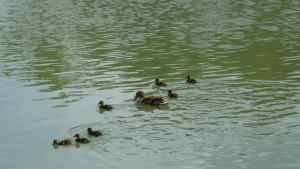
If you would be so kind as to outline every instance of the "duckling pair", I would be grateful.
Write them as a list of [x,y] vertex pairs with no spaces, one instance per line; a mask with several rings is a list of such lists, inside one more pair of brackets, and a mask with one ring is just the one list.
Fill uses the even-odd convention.
[[[159,79],[158,77],[156,80],[155,78],[155,85],[158,86],[166,86],[167,84]],[[193,79],[192,79],[190,75],[188,75],[186,81],[188,83],[193,84],[197,82],[197,80]]]
[[[62,140],[55,139],[53,140],[53,144],[54,146],[63,145],[70,145],[72,144],[72,140],[68,139]],[[91,141],[86,138],[81,138],[79,133],[77,133],[72,137],[75,137],[75,141],[78,143],[88,143]],[[91,130],[93,129],[89,128],[87,130],[89,136],[93,136],[95,137],[102,136],[102,133],[101,132],[96,130]]]
[[[86,138],[82,138],[81,139],[80,134],[77,133],[73,136],[77,139],[74,140],[78,143],[88,143],[91,141]],[[97,136],[102,136],[102,133],[101,132],[96,130],[92,130],[91,128],[87,128],[88,135],[90,136],[99,137]]]
[[[102,136],[102,133],[101,132],[96,130],[92,130],[91,128],[87,128],[88,135],[90,136],[99,137],[97,136]],[[73,136],[77,138],[74,140],[78,143],[88,143],[91,141],[86,138],[80,138],[80,134],[77,133]]]

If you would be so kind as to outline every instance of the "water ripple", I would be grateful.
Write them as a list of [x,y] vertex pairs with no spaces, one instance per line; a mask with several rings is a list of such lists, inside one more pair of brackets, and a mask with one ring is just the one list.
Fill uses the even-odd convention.
[[[77,111],[78,106],[91,111],[102,117],[102,121],[77,125],[69,130],[70,136],[77,132],[85,136],[87,126],[104,131],[104,136],[100,138],[90,138],[92,143],[83,147],[93,151],[102,156],[103,168],[162,168],[248,168],[258,168],[257,156],[265,162],[276,157],[291,161],[300,154],[293,147],[298,146],[294,140],[298,140],[300,86],[299,85],[300,74],[299,11],[300,4],[297,0],[257,1],[244,0],[237,2],[203,0],[199,1],[117,1],[90,1],[64,0],[42,1],[27,0],[15,1],[1,0],[0,13],[0,77],[17,79],[26,88],[39,90],[39,97],[30,98],[35,102],[42,101],[55,103],[53,111],[66,110]],[[132,100],[137,90],[143,90],[146,94],[164,96],[170,104],[159,109],[135,104]],[[99,112],[96,106],[97,99],[102,99],[116,107],[110,112]],[[167,87],[158,88],[153,85],[155,78],[160,78],[169,83]],[[186,84],[185,77],[189,74],[199,82],[194,85]],[[179,95],[178,99],[167,98],[167,89],[171,89]],[[277,154],[288,150],[293,152],[282,155]],[[138,158],[141,163],[131,163]]]

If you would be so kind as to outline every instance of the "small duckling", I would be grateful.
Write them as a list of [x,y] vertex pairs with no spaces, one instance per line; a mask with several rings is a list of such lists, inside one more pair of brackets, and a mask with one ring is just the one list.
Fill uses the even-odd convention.
[[179,96],[177,94],[173,93],[172,94],[172,90],[168,90],[168,96],[170,97],[177,98]]
[[90,128],[87,128],[87,131],[90,136],[96,136],[94,137],[102,136],[102,133],[99,131],[94,131]]
[[86,138],[80,138],[80,135],[77,133],[73,136],[77,138],[74,140],[78,143],[89,143],[90,141]]
[[158,86],[166,86],[166,83],[157,78],[156,80],[155,78],[155,85]]
[[191,78],[189,74],[187,77],[187,78],[186,82],[189,83],[193,84],[197,82],[196,80]]
[[55,139],[54,138],[53,143],[54,146],[59,145],[71,145],[72,143],[70,139],[61,140]]
[[164,99],[163,97],[159,96],[145,96],[143,91],[137,91],[134,100],[141,104],[145,104],[153,106],[155,106],[167,104],[167,103]]
[[105,105],[103,101],[101,101],[103,100],[99,101],[98,105],[100,109],[107,110],[112,110],[112,106],[110,105]]

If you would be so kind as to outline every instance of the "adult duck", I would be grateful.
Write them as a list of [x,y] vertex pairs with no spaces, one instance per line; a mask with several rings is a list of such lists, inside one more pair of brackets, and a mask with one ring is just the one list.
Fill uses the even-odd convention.
[[187,77],[187,78],[186,82],[189,83],[193,84],[197,82],[197,80],[191,78],[189,74]]
[[78,143],[89,143],[90,141],[86,138],[80,138],[80,136],[77,132],[74,136],[76,139],[74,140]]
[[100,131],[92,130],[91,128],[87,128],[87,131],[90,136],[96,136],[94,137],[102,136],[102,133]]
[[100,109],[105,110],[112,110],[113,109],[111,105],[104,104],[104,101],[100,100],[102,101],[99,101],[98,105]]
[[53,140],[53,144],[54,146],[61,145],[71,145],[72,143],[70,139],[61,140],[55,139]]
[[168,90],[168,96],[173,98],[177,98],[179,96],[177,94],[173,93],[172,94],[172,90]]
[[163,97],[159,96],[145,96],[143,91],[137,91],[135,96],[134,100],[141,104],[145,104],[153,106],[155,106],[167,104],[167,103],[164,99]]
[[155,85],[158,86],[166,86],[166,83],[157,78],[156,80],[155,78]]

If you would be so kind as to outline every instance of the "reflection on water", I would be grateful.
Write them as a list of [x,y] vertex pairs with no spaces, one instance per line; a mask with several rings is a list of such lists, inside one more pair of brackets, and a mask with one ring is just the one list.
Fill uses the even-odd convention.
[[[243,0],[238,2],[209,0],[193,1],[136,1],[54,0],[50,1],[20,0],[0,0],[0,79],[16,79],[22,90],[31,90],[29,96],[20,96],[20,99],[46,104],[47,112],[71,112],[60,114],[58,117],[48,113],[32,113],[33,107],[27,107],[24,111],[38,119],[42,119],[46,128],[50,128],[63,118],[73,121],[82,118],[68,131],[70,136],[76,132],[84,134],[87,127],[98,128],[106,134],[100,139],[93,139],[93,143],[81,147],[95,152],[105,160],[100,166],[104,168],[138,168],[144,164],[149,168],[245,168],[296,168],[300,165],[295,159],[299,154],[295,140],[299,140],[299,127],[300,69],[299,12],[300,4],[297,0],[255,1]],[[156,109],[133,104],[132,98],[137,90],[143,90],[149,94],[166,96],[169,88],[181,96],[177,99],[168,99],[170,106]],[[102,99],[114,105],[114,111],[100,113],[96,107],[98,99]],[[165,88],[156,88],[152,86],[155,78],[165,79],[169,85]],[[189,73],[200,82],[195,85],[186,85],[185,78]],[[85,109],[92,110],[102,121],[84,116]],[[14,91],[14,87],[1,87],[7,96]],[[13,100],[0,103],[0,107],[14,105]],[[4,108],[5,112],[20,110],[16,108]],[[35,124],[31,130],[39,130],[41,124]],[[268,164],[269,159],[273,159],[274,164]],[[136,160],[140,162],[133,164],[129,163]],[[36,89],[38,94],[33,94]]]

